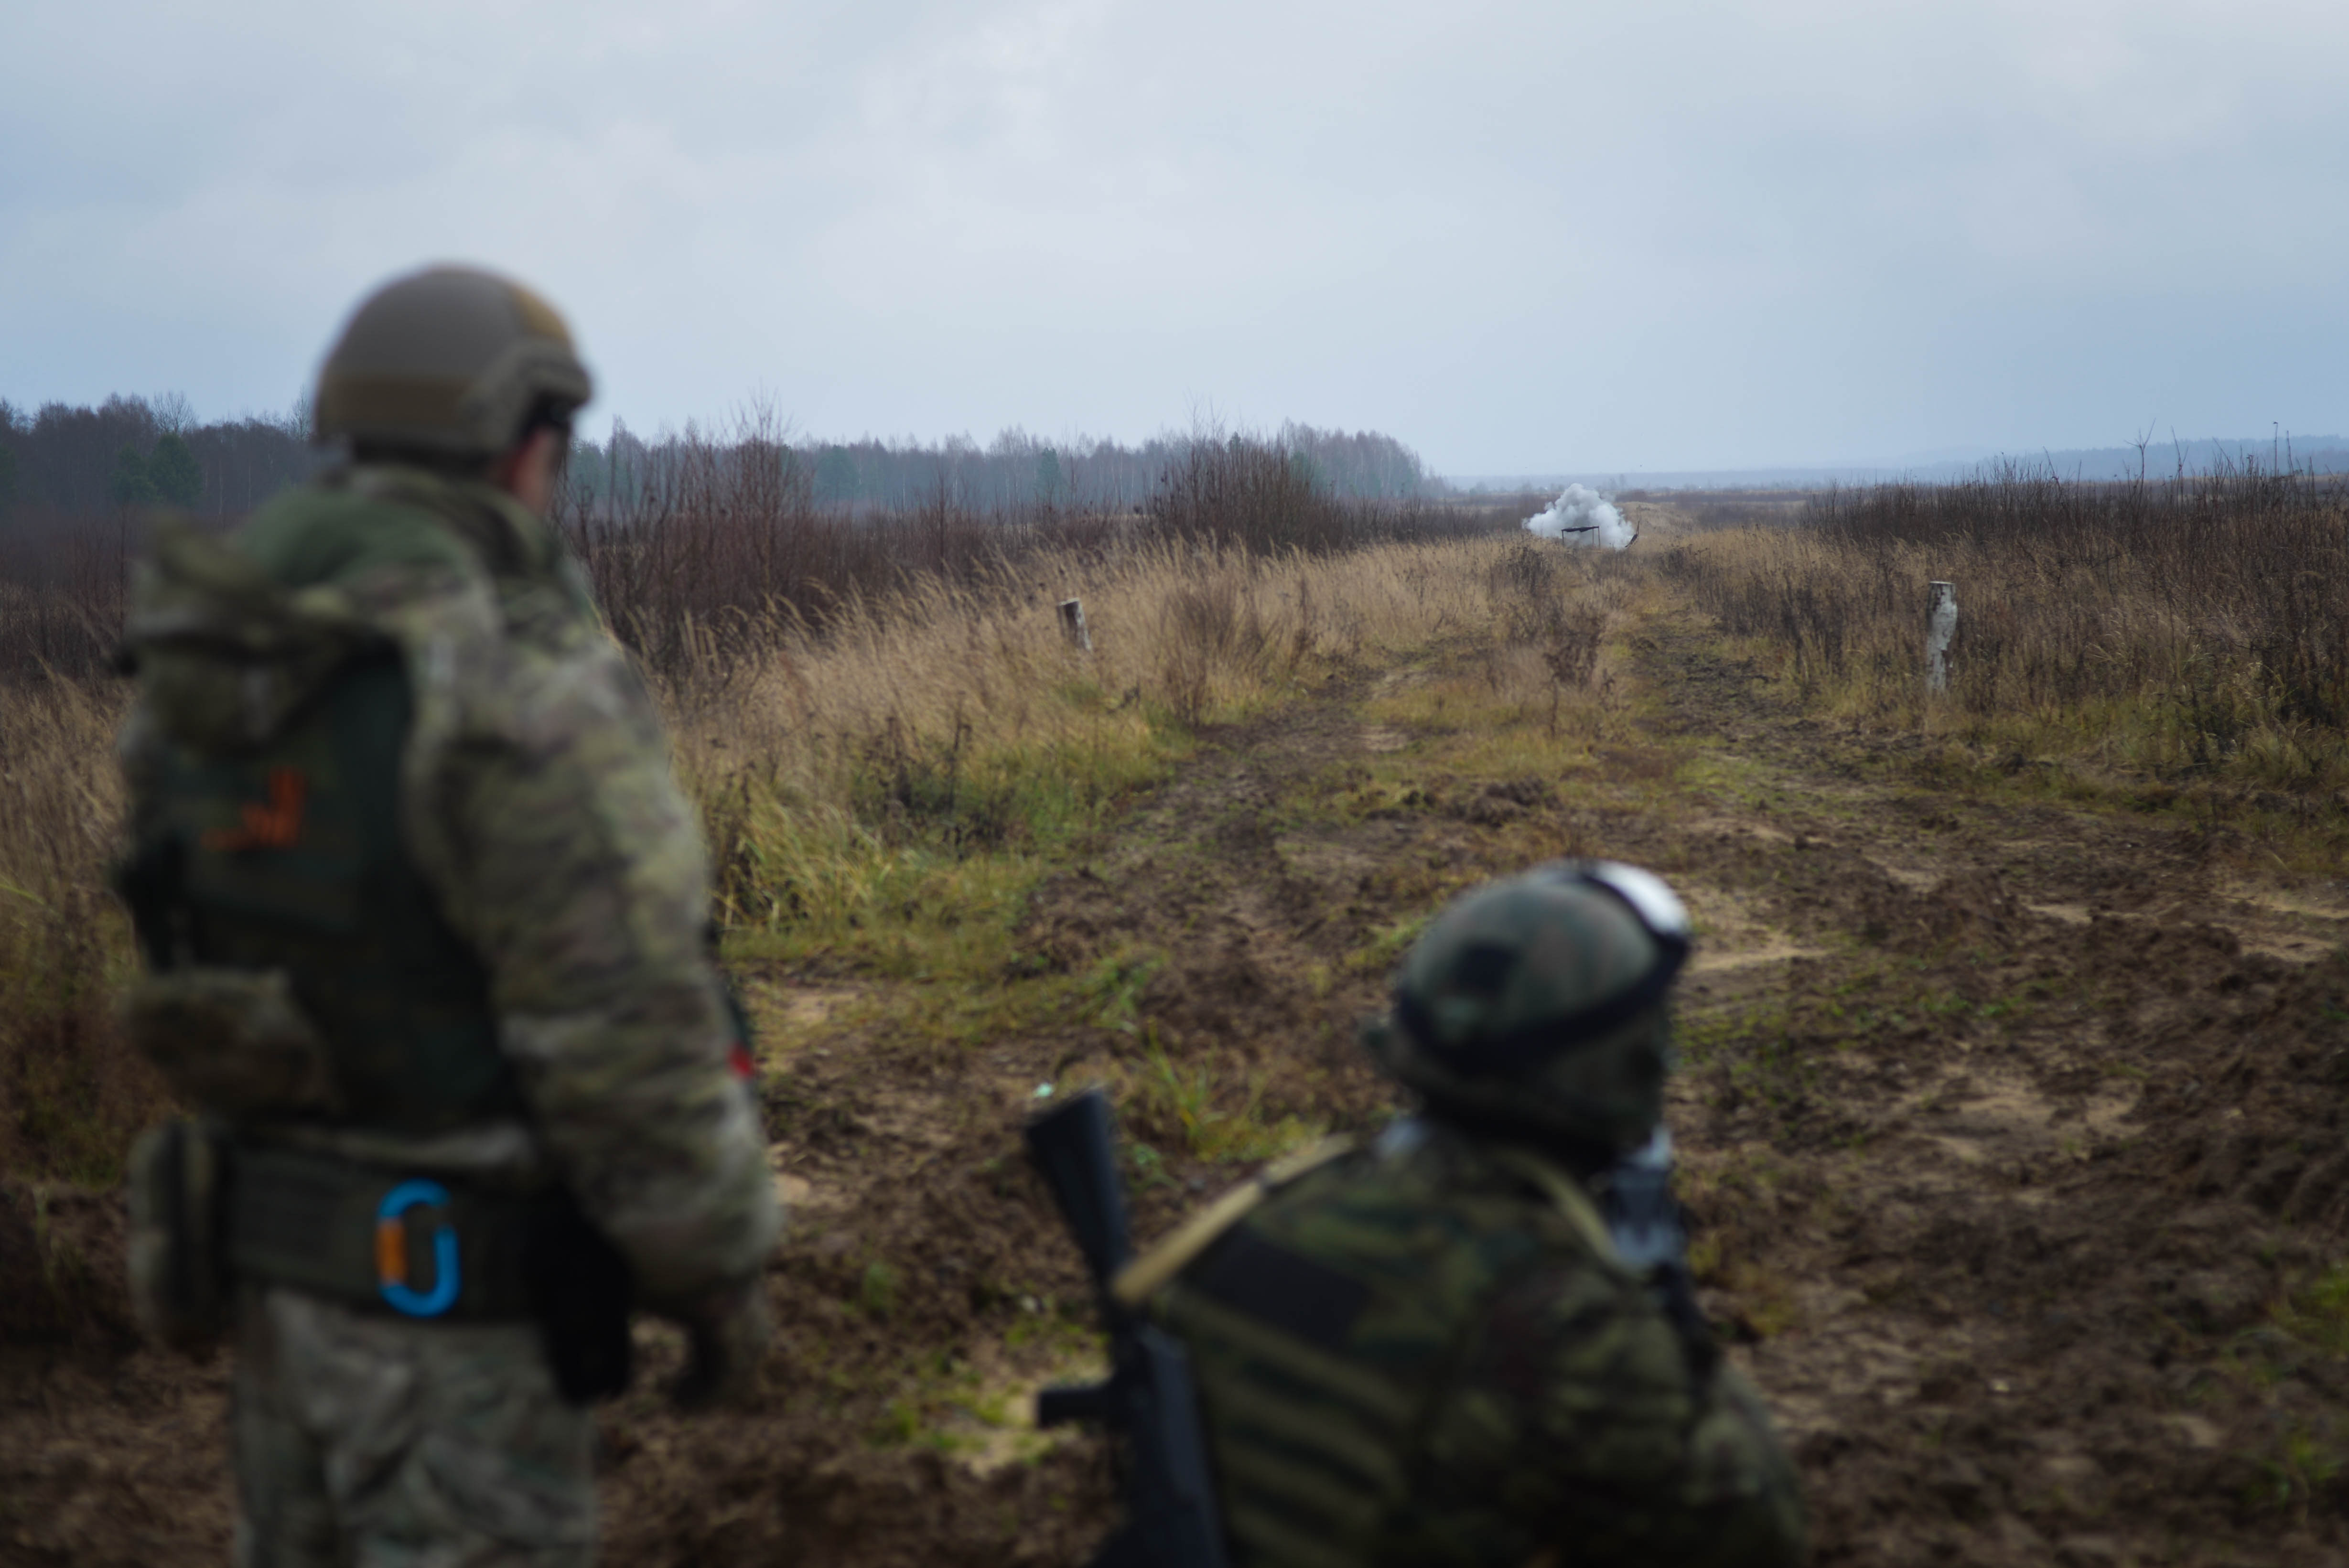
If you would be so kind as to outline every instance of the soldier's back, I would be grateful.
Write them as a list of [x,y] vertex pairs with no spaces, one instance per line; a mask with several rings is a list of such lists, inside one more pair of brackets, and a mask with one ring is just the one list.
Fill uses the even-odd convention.
[[1235,1562],[1252,1567],[1338,1568],[1370,1563],[1526,1564],[1548,1553],[1561,1563],[1772,1564],[1800,1559],[1802,1519],[1792,1474],[1754,1397],[1699,1329],[1676,1325],[1650,1285],[1614,1260],[1599,1212],[1574,1179],[1520,1149],[1494,1147],[1431,1121],[1417,1119],[1278,1189],[1189,1264],[1154,1301],[1154,1311],[1191,1349]]

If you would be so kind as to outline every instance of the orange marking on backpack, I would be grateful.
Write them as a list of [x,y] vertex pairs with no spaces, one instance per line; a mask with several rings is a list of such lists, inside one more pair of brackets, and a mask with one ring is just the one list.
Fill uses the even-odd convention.
[[376,1264],[379,1282],[388,1284],[405,1284],[408,1269],[407,1229],[398,1218],[378,1219],[375,1234]]
[[272,768],[268,779],[269,800],[265,803],[246,803],[242,806],[242,822],[238,827],[206,830],[201,841],[205,849],[232,851],[292,847],[300,838],[307,781],[298,769],[289,767]]

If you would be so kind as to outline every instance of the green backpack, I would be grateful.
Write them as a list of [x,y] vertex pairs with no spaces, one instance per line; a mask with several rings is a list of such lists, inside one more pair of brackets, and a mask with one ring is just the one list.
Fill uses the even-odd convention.
[[160,732],[160,764],[144,778],[130,853],[118,874],[149,968],[125,1006],[127,1030],[189,1105],[235,1125],[295,1118],[414,1135],[443,1131],[519,1110],[519,1091],[499,1047],[484,966],[447,923],[402,843],[400,799],[414,702],[404,651],[333,587],[288,589],[250,558],[183,525],[165,524],[136,584],[127,644],[145,722]]

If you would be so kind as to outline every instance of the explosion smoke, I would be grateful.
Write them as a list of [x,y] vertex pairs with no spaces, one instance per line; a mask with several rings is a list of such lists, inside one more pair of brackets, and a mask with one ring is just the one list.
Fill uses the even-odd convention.
[[1560,539],[1570,544],[1617,550],[1627,548],[1637,533],[1610,501],[1579,483],[1569,484],[1547,510],[1525,521],[1525,528],[1539,537]]

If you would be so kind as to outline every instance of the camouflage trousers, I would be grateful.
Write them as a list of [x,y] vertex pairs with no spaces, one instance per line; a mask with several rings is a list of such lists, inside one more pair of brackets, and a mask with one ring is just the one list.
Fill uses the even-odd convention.
[[591,1413],[565,1403],[553,1384],[534,1325],[428,1325],[372,1315],[283,1288],[243,1292],[236,1336],[233,1447],[239,1498],[235,1558],[240,1568],[583,1568],[595,1557]]

